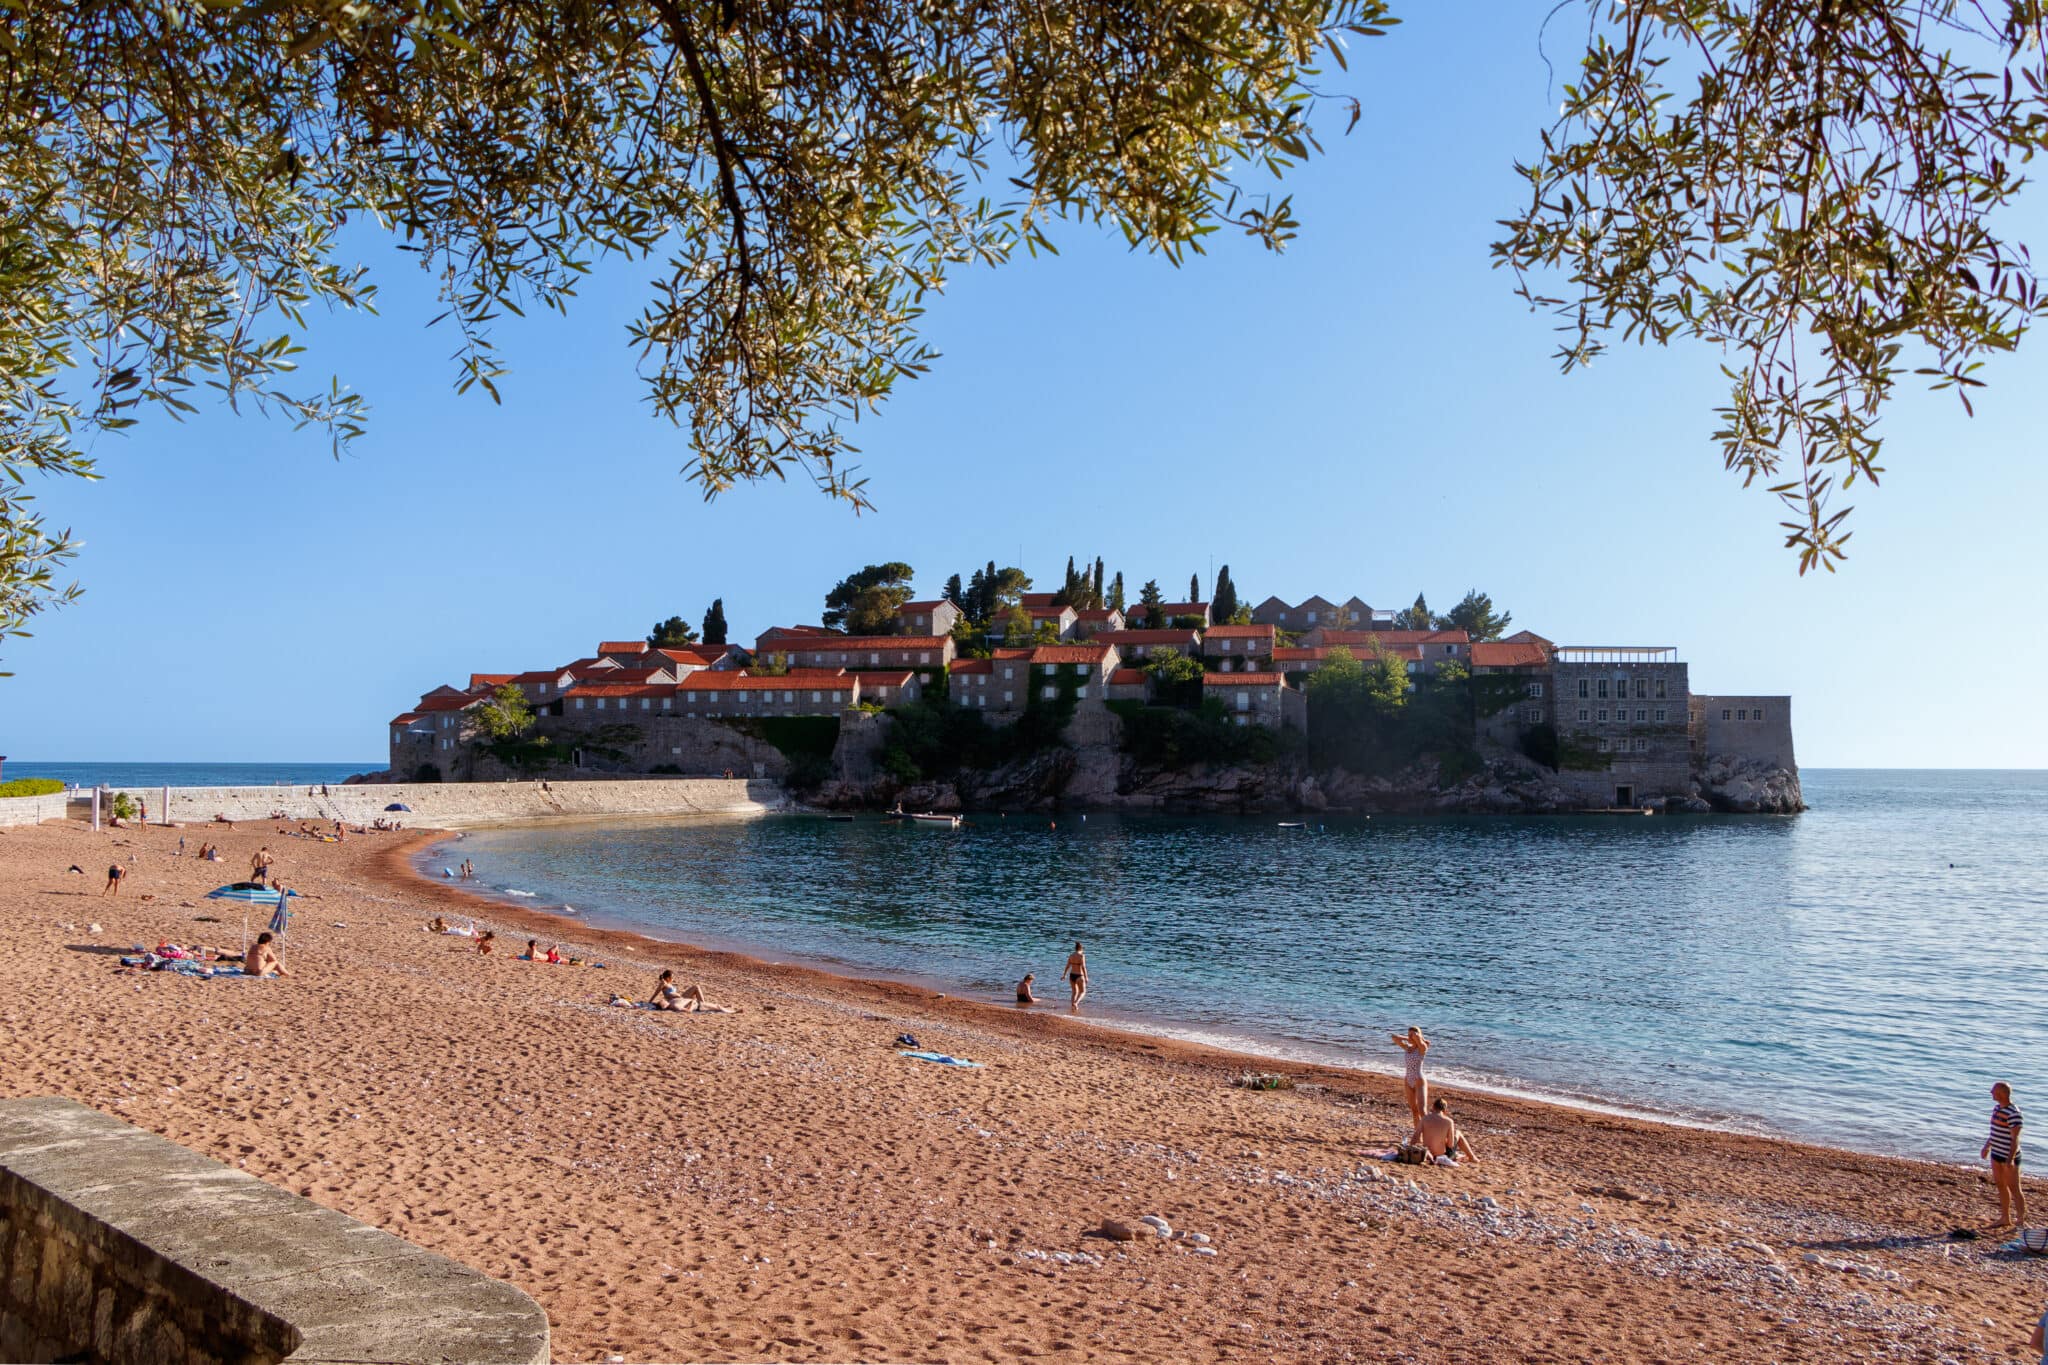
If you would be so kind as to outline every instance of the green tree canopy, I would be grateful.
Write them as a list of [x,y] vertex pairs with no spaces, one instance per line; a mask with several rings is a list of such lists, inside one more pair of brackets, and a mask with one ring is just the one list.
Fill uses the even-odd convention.
[[1436,619],[1427,604],[1424,594],[1420,593],[1410,607],[1395,614],[1394,620],[1394,628],[1406,630],[1430,630],[1438,628]]
[[900,562],[867,566],[839,582],[826,596],[822,624],[856,635],[874,635],[890,633],[896,629],[896,610],[911,598],[914,572],[910,565]]
[[695,644],[698,638],[697,631],[683,618],[678,615],[673,615],[665,621],[657,622],[647,637],[648,648],[677,648]]
[[1225,563],[1218,572],[1212,598],[1211,617],[1219,623],[1229,623],[1237,613],[1239,608],[1238,593],[1230,577],[1229,566]]
[[1205,671],[1200,661],[1172,647],[1162,647],[1151,651],[1144,667],[1160,685],[1186,684],[1200,679]]
[[1464,629],[1474,641],[1498,640],[1505,634],[1512,621],[1511,613],[1495,612],[1490,597],[1475,588],[1470,590],[1449,612],[1436,618],[1436,627],[1442,629]]
[[728,634],[729,628],[721,598],[715,598],[705,614],[702,627],[702,640],[704,644],[722,646],[728,644]]
[[1159,618],[1158,608],[1163,604],[1163,594],[1156,579],[1148,579],[1140,590],[1140,603],[1145,611],[1145,622],[1148,627],[1157,628],[1164,624]]

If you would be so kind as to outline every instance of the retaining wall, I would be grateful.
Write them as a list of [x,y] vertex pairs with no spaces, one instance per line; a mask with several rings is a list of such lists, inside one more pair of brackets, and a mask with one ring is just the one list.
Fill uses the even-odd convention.
[[61,791],[44,795],[0,798],[0,827],[38,824],[42,822],[65,819],[67,812],[67,794]]
[[543,1365],[550,1357],[548,1319],[531,1298],[513,1287],[70,1100],[45,1097],[0,1101],[0,1359],[29,1362],[84,1358],[116,1365],[259,1365],[358,1362]]
[[411,810],[387,816],[410,826],[457,827],[498,822],[563,817],[598,818],[619,815],[742,814],[784,808],[789,802],[780,784],[769,780],[702,778],[559,782],[434,783],[342,786],[170,787],[168,812],[163,811],[161,787],[122,788],[148,803],[151,822],[206,823],[223,814],[230,820],[262,821],[280,809],[291,819],[343,820],[366,824],[385,814],[385,807],[396,802]]

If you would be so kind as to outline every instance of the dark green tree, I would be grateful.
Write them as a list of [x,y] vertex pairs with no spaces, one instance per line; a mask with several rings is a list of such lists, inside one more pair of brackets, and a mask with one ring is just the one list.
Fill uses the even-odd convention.
[[657,622],[647,637],[648,648],[677,648],[697,643],[697,631],[683,618],[675,614],[665,621]]
[[1403,630],[1432,630],[1437,628],[1435,617],[1427,605],[1424,594],[1419,593],[1411,607],[1397,613],[1394,618],[1394,627]]
[[1072,555],[1067,560],[1062,586],[1055,593],[1053,599],[1054,605],[1079,605],[1077,598],[1081,595],[1079,585],[1080,581]]
[[822,624],[856,635],[876,635],[890,633],[895,629],[897,609],[911,597],[915,570],[905,562],[889,562],[882,564],[871,564],[842,580],[826,596]]
[[1104,561],[1101,556],[1097,556],[1094,563],[1092,579],[1092,597],[1091,608],[1100,610],[1107,604],[1104,592]]
[[1230,577],[1229,567],[1226,563],[1219,570],[1212,599],[1212,618],[1220,623],[1229,623],[1237,613],[1239,605],[1238,594]]
[[947,579],[944,590],[944,598],[957,606],[962,606],[964,597],[961,577],[956,572]]
[[983,569],[975,569],[968,584],[965,597],[960,602],[964,617],[972,623],[985,626],[988,620],[988,601],[987,576]]
[[1197,602],[1202,600],[1199,582],[1199,574],[1191,574],[1189,594],[1186,600],[1190,602]]
[[703,618],[702,639],[704,644],[722,646],[728,644],[728,626],[721,598],[715,598]]
[[1163,603],[1163,594],[1156,580],[1148,579],[1141,589],[1140,596],[1140,603],[1144,610],[1144,621],[1147,628],[1159,628],[1165,625],[1159,610]]
[[1023,594],[1032,590],[1033,580],[1019,568],[1012,566],[997,570],[991,561],[990,570],[990,613],[991,617],[1010,607],[1019,605]]
[[1125,592],[1122,573],[1118,571],[1115,575],[1105,604],[1119,611],[1123,611],[1126,606]]
[[1495,613],[1490,597],[1474,588],[1468,591],[1464,598],[1447,613],[1437,618],[1435,622],[1437,629],[1465,629],[1474,641],[1498,640],[1505,634],[1512,621],[1511,614],[1506,612]]

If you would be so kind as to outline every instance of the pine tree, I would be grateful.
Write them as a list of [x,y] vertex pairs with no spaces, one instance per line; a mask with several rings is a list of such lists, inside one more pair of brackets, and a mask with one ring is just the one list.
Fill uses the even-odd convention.
[[944,591],[945,598],[957,606],[961,606],[963,598],[961,577],[956,573],[947,579]]
[[1163,603],[1163,594],[1156,580],[1146,580],[1140,592],[1140,603],[1144,610],[1144,621],[1146,628],[1155,629],[1161,628],[1164,624],[1159,608]]
[[1212,600],[1212,619],[1218,623],[1228,623],[1237,612],[1239,604],[1238,594],[1230,577],[1228,564],[1222,566],[1218,573]]
[[728,626],[721,599],[716,597],[703,618],[702,637],[704,644],[722,646],[728,643]]
[[984,599],[979,605],[978,620],[991,621],[997,608],[1000,597],[1000,576],[995,562],[992,558],[985,567]]
[[1411,607],[1397,614],[1394,620],[1395,628],[1407,630],[1431,630],[1436,628],[1435,619],[1426,602],[1424,594],[1419,593]]
[[986,623],[985,602],[987,577],[982,569],[976,569],[968,583],[966,595],[959,603],[966,618],[977,625]]

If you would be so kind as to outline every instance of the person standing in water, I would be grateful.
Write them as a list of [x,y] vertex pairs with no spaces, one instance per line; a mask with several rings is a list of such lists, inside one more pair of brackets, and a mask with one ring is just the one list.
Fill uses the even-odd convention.
[[[1423,1060],[1431,1045],[1418,1028],[1411,1025],[1406,1034],[1391,1034],[1390,1039],[1404,1052],[1404,1068],[1403,1081],[1406,1099],[1410,1108],[1416,1136],[1420,1134],[1425,1113],[1428,1107],[1428,1087],[1423,1075]],[[1411,1142],[1418,1140],[1415,1136],[1411,1136]]]
[[1077,1009],[1087,993],[1087,968],[1082,944],[1077,942],[1067,961],[1066,969],[1071,991],[1070,1008]]
[[2021,1184],[2021,1145],[2022,1115],[2013,1104],[2009,1084],[1999,1081],[1991,1090],[1994,1106],[1990,1120],[1990,1132],[1979,1156],[1990,1158],[1992,1179],[2000,1207],[1999,1219],[1990,1225],[1994,1229],[2025,1223],[2027,1215],[2026,1199]]

